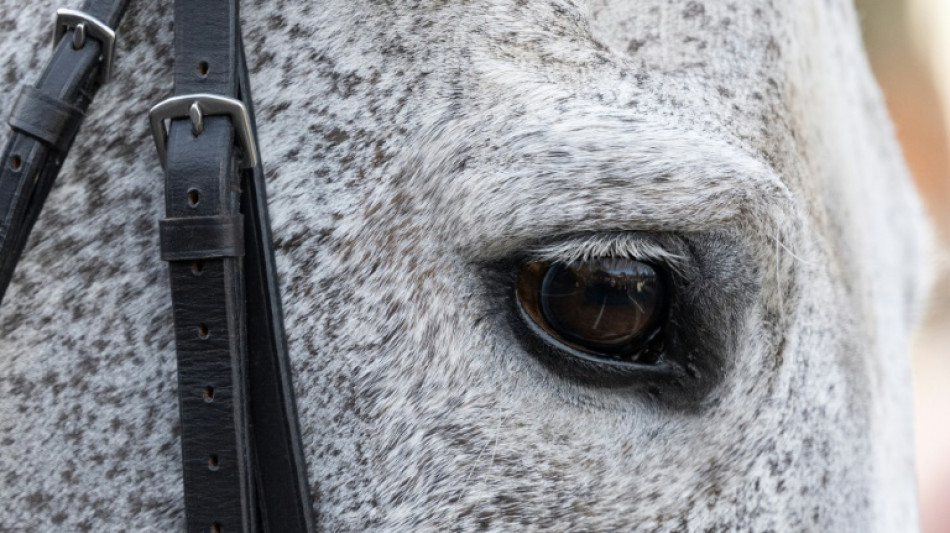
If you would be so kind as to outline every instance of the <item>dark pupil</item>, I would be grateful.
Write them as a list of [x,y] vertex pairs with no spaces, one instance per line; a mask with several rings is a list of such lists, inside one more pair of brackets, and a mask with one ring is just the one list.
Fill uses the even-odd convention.
[[655,270],[645,263],[624,259],[602,259],[568,265],[554,264],[548,270],[541,284],[540,297],[541,310],[548,324],[567,339],[588,347],[608,351],[619,351],[631,344],[653,324],[662,296],[662,285]]

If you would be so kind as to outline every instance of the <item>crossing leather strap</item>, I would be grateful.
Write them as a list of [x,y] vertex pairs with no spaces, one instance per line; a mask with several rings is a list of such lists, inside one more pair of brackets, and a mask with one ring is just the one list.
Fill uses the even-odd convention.
[[111,71],[114,54],[114,31],[126,9],[129,0],[87,0],[81,11],[58,10],[55,25],[54,53],[34,87],[25,87],[19,95],[8,122],[13,130],[0,159],[0,301],[2,299],[27,240],[88,108],[94,96]]
[[188,531],[312,531],[312,511],[295,408],[278,292],[262,171],[256,151],[256,136],[236,0],[175,0],[175,96],[155,106],[149,114],[158,149],[166,171],[166,219],[161,221],[163,259],[168,260],[177,349],[186,522]]
[[[259,157],[257,164],[242,176],[241,211],[244,215],[244,236],[247,252],[244,258],[245,276],[252,428],[255,456],[254,462],[262,520],[267,532],[315,531],[315,526],[294,394],[275,264],[263,169]],[[240,92],[247,105],[255,145],[259,146],[243,43],[238,46],[241,67],[239,72]]]

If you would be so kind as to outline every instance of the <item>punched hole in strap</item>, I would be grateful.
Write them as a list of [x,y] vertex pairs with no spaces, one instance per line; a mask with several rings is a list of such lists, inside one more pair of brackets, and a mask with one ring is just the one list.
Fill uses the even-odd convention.
[[199,338],[203,339],[207,339],[209,335],[209,330],[206,324],[199,324],[197,331]]
[[9,165],[11,170],[17,171],[21,168],[22,164],[21,158],[17,155],[13,155],[10,160]]
[[211,532],[209,533],[222,533],[222,530],[221,525],[217,523],[213,523],[210,527],[209,531]]
[[212,471],[216,471],[220,468],[219,464],[218,455],[210,455],[208,459],[208,469]]

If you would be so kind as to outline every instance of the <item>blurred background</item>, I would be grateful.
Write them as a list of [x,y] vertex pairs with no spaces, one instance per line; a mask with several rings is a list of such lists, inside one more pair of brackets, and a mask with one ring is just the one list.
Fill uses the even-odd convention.
[[871,63],[883,91],[909,166],[931,215],[943,254],[938,266],[940,276],[929,312],[915,340],[912,352],[916,407],[915,411],[918,478],[921,509],[921,525],[923,533],[950,533],[950,274],[950,155],[950,0],[856,0]]

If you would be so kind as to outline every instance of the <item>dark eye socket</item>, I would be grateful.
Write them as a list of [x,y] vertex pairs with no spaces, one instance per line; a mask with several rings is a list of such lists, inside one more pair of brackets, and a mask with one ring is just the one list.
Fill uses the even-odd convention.
[[662,327],[668,305],[667,289],[660,269],[650,264],[626,258],[607,257],[566,264],[562,263],[532,262],[524,265],[518,275],[516,294],[524,316],[556,341],[602,360],[651,364],[656,358],[656,351],[650,349],[651,341]]

